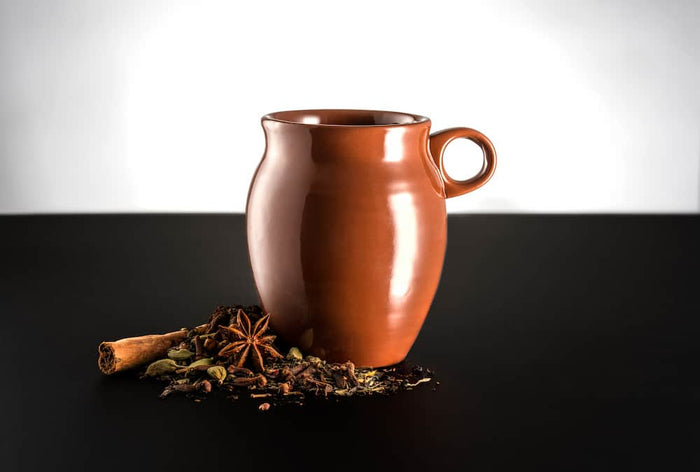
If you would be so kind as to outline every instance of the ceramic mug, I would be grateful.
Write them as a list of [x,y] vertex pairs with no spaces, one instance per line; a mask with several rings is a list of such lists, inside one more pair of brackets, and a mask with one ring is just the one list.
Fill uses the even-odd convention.
[[[433,299],[440,278],[446,246],[446,218],[445,199],[470,192],[487,183],[496,168],[496,152],[489,138],[471,128],[453,128],[430,134],[430,119],[415,114],[366,110],[323,110],[286,111],[269,114],[261,118],[267,145],[249,190],[246,213],[248,245],[253,274],[262,306],[271,316],[271,325],[286,344],[299,347],[302,352],[337,362],[351,360],[358,365],[379,367],[402,362],[417,337]],[[444,170],[443,155],[446,146],[456,138],[467,138],[481,146],[485,163],[477,175],[463,182],[450,178]]]

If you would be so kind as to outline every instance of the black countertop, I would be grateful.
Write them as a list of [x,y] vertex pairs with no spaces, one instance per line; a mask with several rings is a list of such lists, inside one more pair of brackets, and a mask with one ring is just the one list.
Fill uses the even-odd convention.
[[450,217],[448,250],[440,287],[424,327],[408,358],[437,371],[439,389],[420,388],[394,396],[308,402],[302,407],[276,407],[261,413],[253,403],[211,398],[198,404],[183,398],[157,399],[162,384],[137,380],[134,375],[101,376],[96,366],[96,349],[99,341],[176,329],[202,321],[217,304],[257,303],[248,262],[243,215],[95,215],[87,216],[0,216],[0,312],[2,316],[2,461],[4,470],[279,470],[421,469],[518,470],[525,468],[564,470],[631,470],[638,467],[688,471],[700,467],[700,301],[696,279],[700,268],[700,216],[532,215],[470,215]]

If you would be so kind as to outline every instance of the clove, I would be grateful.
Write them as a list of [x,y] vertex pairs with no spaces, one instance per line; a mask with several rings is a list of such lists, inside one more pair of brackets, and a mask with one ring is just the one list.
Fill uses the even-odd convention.
[[203,347],[208,353],[212,353],[213,352],[218,351],[218,343],[213,339],[209,337],[204,340]]
[[348,383],[346,379],[339,370],[334,370],[332,374],[335,382],[338,388],[341,389],[345,389],[348,387]]
[[204,353],[204,349],[202,340],[200,336],[195,336],[194,338],[195,350],[195,360],[198,360],[203,358],[206,357]]
[[234,386],[241,387],[246,387],[250,386],[255,385],[261,388],[267,384],[267,380],[265,376],[261,374],[253,377],[238,377],[234,378],[232,382]]
[[355,371],[355,366],[351,361],[347,361],[344,365],[345,368],[347,372],[347,377],[350,384],[350,385],[355,386],[359,385],[359,382],[356,376]]
[[249,369],[243,367],[239,367],[232,364],[227,367],[228,372],[234,375],[239,375],[252,376],[253,372]]

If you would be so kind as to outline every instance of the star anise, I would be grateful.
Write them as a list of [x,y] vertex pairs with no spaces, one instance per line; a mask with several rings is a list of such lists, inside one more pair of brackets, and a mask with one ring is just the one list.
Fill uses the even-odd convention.
[[217,354],[222,357],[238,356],[236,365],[241,368],[249,358],[255,370],[260,372],[264,370],[264,356],[279,358],[283,356],[271,345],[276,336],[272,335],[262,336],[268,328],[270,314],[261,317],[251,328],[251,321],[243,310],[239,308],[236,320],[235,326],[218,326],[227,334],[233,335],[233,340]]

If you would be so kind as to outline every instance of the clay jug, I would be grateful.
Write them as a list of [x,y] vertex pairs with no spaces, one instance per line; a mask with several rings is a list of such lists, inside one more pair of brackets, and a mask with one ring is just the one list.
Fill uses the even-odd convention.
[[[248,246],[253,273],[262,306],[271,316],[271,325],[287,345],[299,347],[303,353],[338,362],[352,360],[356,365],[380,367],[402,362],[415,340],[428,312],[440,278],[446,246],[446,219],[445,199],[471,192],[490,180],[496,165],[496,153],[488,137],[470,128],[454,128],[430,134],[430,119],[407,113],[359,110],[301,110],[272,113],[261,118],[267,145],[250,187],[246,213]],[[444,172],[443,150],[455,138],[471,139],[483,149],[484,164],[480,173],[467,181],[455,181]]]

